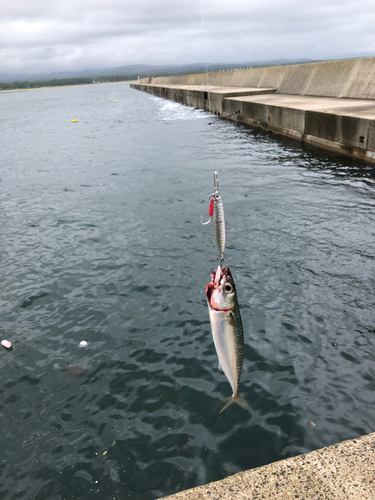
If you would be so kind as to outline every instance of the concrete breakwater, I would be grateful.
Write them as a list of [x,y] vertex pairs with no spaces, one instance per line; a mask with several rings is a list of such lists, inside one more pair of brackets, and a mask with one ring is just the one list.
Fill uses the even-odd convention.
[[361,58],[338,61],[231,71],[206,74],[188,75],[142,79],[137,83],[132,83],[130,87],[161,97],[209,111],[222,117],[291,137],[312,145],[358,158],[375,164],[375,58]]
[[284,500],[289,499],[310,500],[373,500],[375,496],[375,433],[363,437],[347,441],[303,455],[283,460],[261,467],[236,474],[225,479],[178,493],[165,498],[165,500],[250,500]]

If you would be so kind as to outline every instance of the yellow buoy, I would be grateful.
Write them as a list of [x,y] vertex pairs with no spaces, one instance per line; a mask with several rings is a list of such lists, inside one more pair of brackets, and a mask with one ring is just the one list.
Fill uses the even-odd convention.
[[113,102],[118,103],[118,101],[116,100]]
[[72,122],[78,122],[78,120],[77,119],[73,119]]
[[102,96],[99,96],[99,98],[102,98]]

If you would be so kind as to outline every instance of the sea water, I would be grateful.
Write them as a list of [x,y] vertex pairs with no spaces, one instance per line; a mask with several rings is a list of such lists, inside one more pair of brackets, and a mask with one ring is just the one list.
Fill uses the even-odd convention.
[[[374,166],[310,147],[282,137],[222,120],[210,125],[213,115],[130,89],[128,83],[39,90],[0,94],[1,282],[1,338],[13,342],[13,351],[0,350],[0,496],[2,500],[87,500],[152,499],[374,431],[375,407],[375,325],[374,300],[375,181]],[[225,211],[227,236],[226,260],[236,283],[245,336],[245,358],[239,391],[251,408],[248,413],[234,404],[218,416],[216,406],[232,391],[219,367],[211,335],[204,288],[219,260],[211,225],[201,226],[200,216],[207,218],[214,173],[217,169]]]

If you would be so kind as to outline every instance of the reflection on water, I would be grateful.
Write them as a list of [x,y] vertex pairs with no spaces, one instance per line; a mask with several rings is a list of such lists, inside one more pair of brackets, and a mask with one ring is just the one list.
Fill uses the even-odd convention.
[[[1,95],[2,221],[2,252],[1,337],[12,341],[14,351],[0,351],[0,424],[1,462],[0,489],[1,499],[144,499],[155,498],[374,430],[374,223],[374,167],[307,147],[291,140],[223,121],[209,127],[210,114],[131,90],[124,84],[34,91]],[[245,356],[240,392],[251,408],[249,413],[233,405],[220,416],[215,415],[216,404],[228,395],[228,381],[217,368],[217,356],[212,342],[204,290],[211,268],[218,264],[211,226],[200,225],[200,215],[207,212],[213,170],[218,170],[225,209],[227,236],[226,259],[236,283],[245,334]],[[89,342],[86,348],[78,347],[81,340]]]

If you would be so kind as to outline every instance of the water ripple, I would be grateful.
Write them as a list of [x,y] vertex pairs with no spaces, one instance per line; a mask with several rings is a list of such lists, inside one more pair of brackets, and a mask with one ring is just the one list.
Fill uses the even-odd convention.
[[[6,123],[0,152],[4,166],[2,177],[2,337],[11,340],[14,350],[0,352],[0,433],[2,456],[1,499],[26,499],[129,498],[142,500],[158,497],[287,457],[299,454],[374,430],[374,317],[373,302],[374,170],[363,163],[300,145],[294,141],[223,120],[209,127],[210,114],[134,91],[122,84],[56,89],[4,95],[1,104]],[[234,274],[245,332],[245,359],[239,391],[251,407],[249,413],[233,405],[219,417],[214,411],[221,400],[231,394],[229,383],[219,369],[210,331],[204,287],[218,261],[211,227],[199,225],[200,214],[207,214],[213,170],[218,170],[227,221],[226,261]],[[80,113],[79,127],[71,127],[71,114]],[[120,107],[112,108],[116,90]],[[81,340],[89,342],[86,348],[78,347]],[[17,132],[17,147],[10,147]]]

